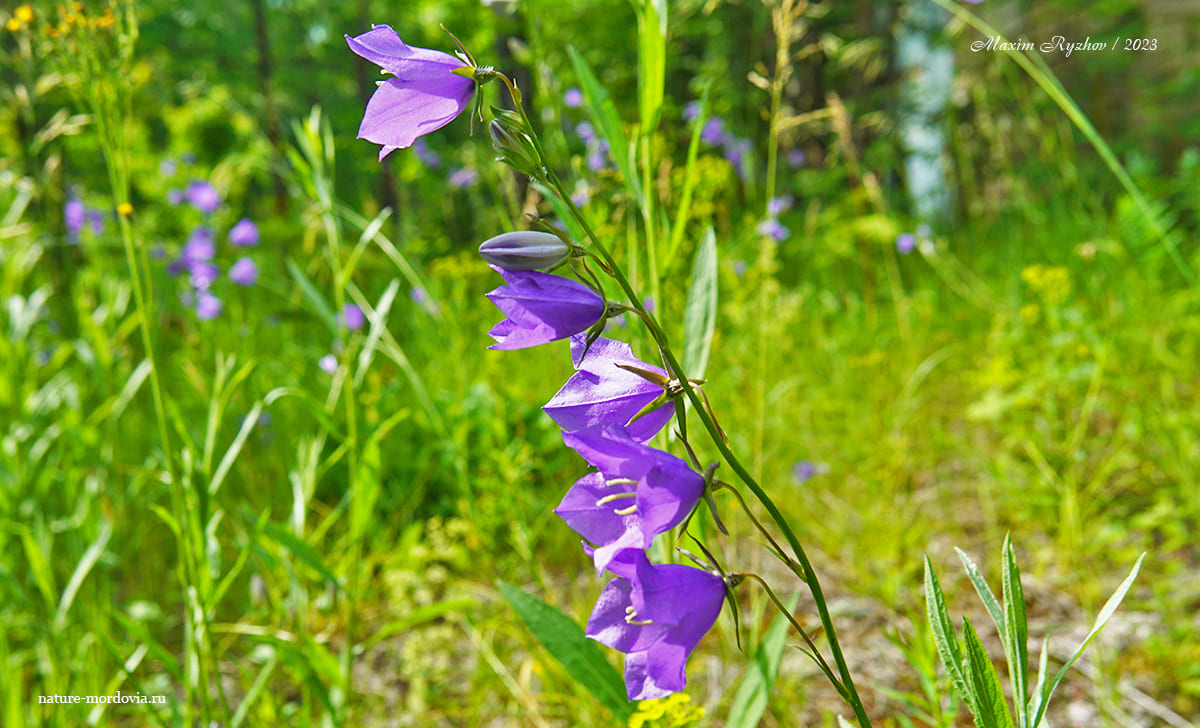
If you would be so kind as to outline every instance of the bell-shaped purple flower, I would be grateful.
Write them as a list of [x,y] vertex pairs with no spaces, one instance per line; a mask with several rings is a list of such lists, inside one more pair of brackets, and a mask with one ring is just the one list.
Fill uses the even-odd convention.
[[485,295],[508,317],[491,328],[488,334],[497,341],[490,349],[505,350],[525,348],[568,337],[588,329],[604,316],[606,305],[604,299],[590,288],[576,281],[559,276],[532,271],[508,271],[493,265],[489,266],[503,277],[508,285],[499,287]]
[[236,283],[243,286],[252,286],[256,282],[259,272],[258,268],[254,262],[248,257],[242,257],[235,262],[231,267],[228,274],[230,279]]
[[198,210],[206,214],[212,214],[220,205],[220,196],[214,187],[206,181],[198,180],[189,185],[184,192],[185,199]]
[[257,227],[253,221],[247,218],[243,218],[236,223],[231,229],[228,234],[228,239],[231,245],[241,247],[248,247],[256,245],[259,240],[259,235]]
[[715,623],[722,607],[726,592],[723,577],[695,567],[676,564],[652,565],[641,550],[627,549],[616,556],[607,568],[618,576],[605,586],[588,621],[586,636],[626,654],[625,681],[629,700],[642,700],[658,698],[683,690],[686,684],[686,662],[699,642]]
[[374,25],[371,31],[355,37],[345,36],[350,49],[356,54],[376,64],[394,76],[380,83],[367,105],[358,137],[382,145],[379,156],[380,161],[395,149],[410,147],[418,137],[436,130],[449,123],[466,108],[474,89],[474,79],[453,72],[468,65],[451,55],[437,51],[407,46],[390,26]]
[[628,343],[601,337],[595,340],[585,354],[586,336],[576,335],[571,338],[571,352],[576,372],[542,409],[566,431],[574,431],[595,425],[623,425],[630,436],[641,443],[652,439],[672,417],[674,410],[669,402],[630,423],[633,418],[663,393],[663,388],[637,374],[619,366],[633,367],[669,379],[664,369],[641,361],[634,356]]
[[571,528],[596,546],[592,557],[598,571],[605,569],[617,553],[627,548],[648,549],[655,536],[679,525],[693,509],[705,490],[704,480],[681,459],[633,440],[621,426],[612,425],[604,427],[593,427],[563,435],[564,442],[600,471],[583,476],[573,485],[555,511]]
[[362,328],[365,323],[365,315],[361,308],[354,304],[348,303],[344,305],[342,319],[347,329],[351,331],[356,331]]

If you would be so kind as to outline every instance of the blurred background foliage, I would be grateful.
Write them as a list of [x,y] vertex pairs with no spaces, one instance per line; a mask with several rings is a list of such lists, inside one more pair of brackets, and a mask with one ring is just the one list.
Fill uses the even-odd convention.
[[[894,37],[903,3],[813,2],[797,20],[779,115],[778,181],[768,186],[769,83],[779,72],[770,6],[758,0],[683,0],[671,4],[663,121],[653,136],[655,198],[669,210],[679,205],[692,129],[688,108],[705,90],[723,134],[700,143],[688,234],[654,302],[667,322],[681,320],[691,253],[705,227],[717,230],[722,301],[707,390],[731,436],[819,554],[868,685],[878,725],[959,725],[922,691],[939,680],[920,620],[920,552],[946,570],[956,544],[986,563],[1009,530],[1022,553],[1039,633],[1085,623],[1140,551],[1151,551],[1121,627],[1096,652],[1065,702],[1089,725],[1186,725],[1200,715],[1199,552],[1200,397],[1198,288],[1165,251],[1174,244],[1190,268],[1200,267],[1200,7],[1180,0],[988,0],[972,8],[1012,39],[1157,38],[1158,50],[1042,56],[1150,201],[1161,236],[1052,99],[1003,54],[968,50],[979,34],[955,20],[944,31],[957,65],[944,127],[953,214],[936,222],[911,215],[896,124],[902,97]],[[590,113],[568,105],[571,45],[590,63],[625,121],[637,118],[637,19],[628,0],[371,2],[139,0],[135,52],[125,65],[114,51],[100,72],[129,85],[128,143],[134,227],[148,255],[158,360],[184,476],[211,483],[223,452],[235,457],[199,537],[211,578],[212,690],[248,725],[608,725],[610,718],[525,632],[494,591],[498,576],[584,620],[599,585],[551,509],[582,469],[540,407],[570,372],[561,346],[504,355],[484,350],[496,313],[481,296],[498,282],[473,254],[478,242],[550,207],[493,161],[480,125],[464,118],[379,164],[376,147],[354,137],[378,70],[349,52],[342,37],[388,22],[413,46],[451,49],[444,25],[481,61],[517,77],[561,174],[580,179],[597,230],[629,257],[641,221],[617,171],[580,125]],[[0,13],[0,404],[0,725],[180,725],[188,577],[166,514],[173,510],[110,183],[72,44],[84,32],[102,49],[122,46],[100,3],[75,8],[41,1]],[[321,190],[331,190],[347,256],[370,219],[392,209],[353,265],[351,299],[373,308],[395,283],[386,329],[393,339],[354,382],[358,426],[381,437],[363,456],[379,485],[358,562],[350,557],[346,416],[321,356],[363,351],[364,337],[334,322]],[[201,321],[167,266],[201,224],[222,240],[245,217],[258,225],[257,286],[218,284],[224,307],[217,319]],[[719,725],[744,662],[726,619],[693,659],[691,724]],[[787,657],[762,725],[831,725],[836,705],[801,659]],[[170,696],[171,708],[38,706],[39,694],[111,694],[115,689]],[[351,571],[362,574],[352,697],[337,693],[347,625],[338,604]],[[723,557],[740,568],[769,570],[746,528],[734,527]],[[211,216],[167,199],[199,180],[215,187],[222,204]],[[79,198],[100,222],[72,238],[63,209]],[[757,597],[744,593],[751,636],[767,622]],[[779,243],[755,231],[768,216],[787,229]],[[768,215],[768,189],[791,203]],[[903,232],[916,233],[914,252],[896,249]]]

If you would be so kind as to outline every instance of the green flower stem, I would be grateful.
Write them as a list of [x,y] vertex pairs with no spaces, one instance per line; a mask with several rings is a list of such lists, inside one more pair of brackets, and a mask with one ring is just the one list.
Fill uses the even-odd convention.
[[665,332],[652,314],[646,309],[622,271],[571,198],[558,176],[547,162],[543,147],[511,82],[499,73],[512,94],[514,104],[528,128],[547,180],[582,227],[591,243],[591,249],[611,270],[614,278],[649,329],[673,377],[678,378],[684,391],[715,445],[726,461],[767,510],[784,535],[804,573],[832,652],[841,681],[840,692],[852,708],[861,727],[870,728],[870,724],[841,649],[824,595],[815,572],[803,548],[782,514],[772,500],[729,448],[712,418],[705,409],[692,383],[687,379],[679,362],[671,349]]

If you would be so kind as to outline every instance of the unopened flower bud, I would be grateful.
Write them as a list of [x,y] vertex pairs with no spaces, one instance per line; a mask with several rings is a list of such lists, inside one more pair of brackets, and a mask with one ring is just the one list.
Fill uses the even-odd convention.
[[489,131],[492,141],[492,145],[497,154],[497,160],[509,165],[519,172],[540,180],[544,180],[545,174],[538,152],[521,116],[513,111],[492,108],[496,117],[489,123]]
[[517,231],[502,234],[489,239],[482,243],[479,248],[479,253],[488,263],[507,270],[531,271],[548,269],[562,262],[570,253],[570,246],[554,234],[536,231]]

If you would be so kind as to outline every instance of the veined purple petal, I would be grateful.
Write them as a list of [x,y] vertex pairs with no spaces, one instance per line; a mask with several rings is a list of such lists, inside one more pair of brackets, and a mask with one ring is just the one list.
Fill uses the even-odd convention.
[[605,302],[599,295],[581,283],[559,276],[531,271],[509,271],[490,265],[509,283],[485,294],[508,318],[495,326],[489,333],[498,342],[488,348],[503,350],[523,348],[567,337],[585,330],[601,319],[605,311]]
[[686,684],[686,662],[691,653],[716,621],[725,598],[724,580],[718,575],[685,565],[652,565],[641,550],[627,549],[614,557],[609,568],[619,576],[606,586],[588,622],[587,636],[627,654],[625,680],[629,699],[649,699],[682,690]]
[[368,102],[358,136],[381,145],[380,160],[396,149],[410,147],[418,137],[433,131],[449,123],[465,109],[474,90],[474,80],[453,72],[467,64],[448,54],[428,49],[409,47],[390,26],[376,25],[372,30],[357,37],[346,36],[347,43],[353,52],[375,63],[395,77],[382,82]]
[[637,359],[627,343],[602,337],[594,341],[585,358],[586,336],[578,334],[571,339],[572,357],[577,371],[543,408],[554,421],[567,431],[579,430],[589,426],[611,424],[624,425],[629,435],[640,442],[649,441],[673,416],[674,408],[668,402],[629,425],[629,420],[661,394],[662,388],[634,373],[621,368],[617,364],[636,367],[667,377],[665,370]]

